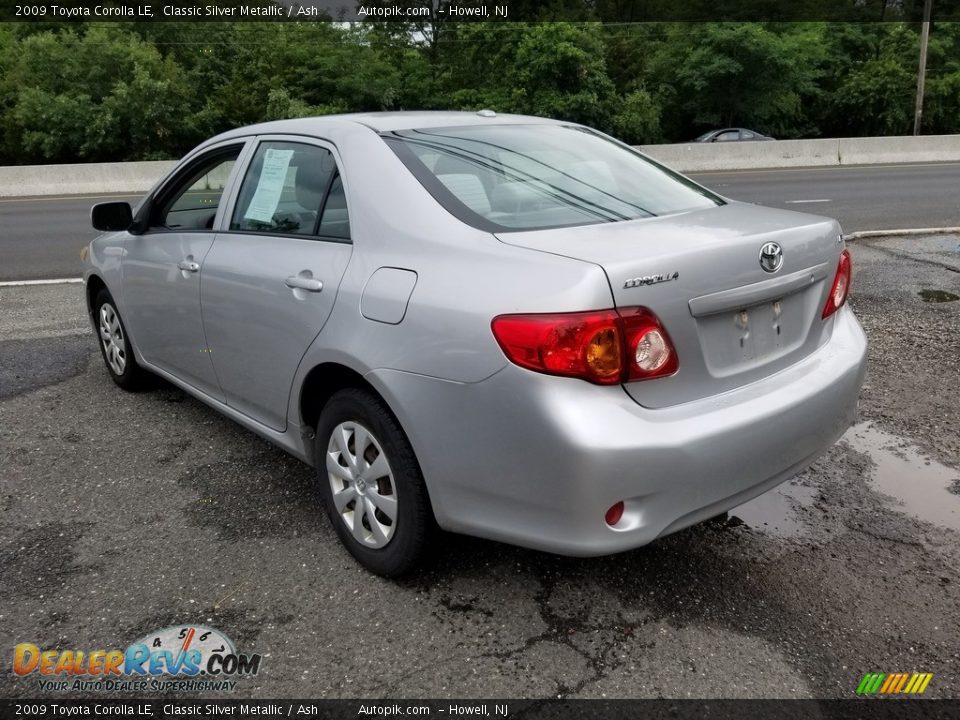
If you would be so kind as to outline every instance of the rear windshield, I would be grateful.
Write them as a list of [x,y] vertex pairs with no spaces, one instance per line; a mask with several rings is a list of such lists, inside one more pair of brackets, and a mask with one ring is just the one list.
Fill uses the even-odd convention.
[[724,201],[676,174],[649,161],[628,148],[583,128],[551,125],[493,125],[404,131],[383,137],[420,182],[448,210],[466,223],[488,231],[530,230],[636,219],[712,207]]

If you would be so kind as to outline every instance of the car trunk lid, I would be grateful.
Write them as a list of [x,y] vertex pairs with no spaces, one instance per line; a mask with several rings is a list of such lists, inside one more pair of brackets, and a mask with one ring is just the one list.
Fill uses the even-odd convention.
[[[679,355],[680,369],[670,377],[627,383],[624,389],[641,405],[660,408],[724,392],[771,375],[807,356],[827,339],[830,325],[820,318],[842,247],[839,225],[831,219],[734,202],[719,207],[664,217],[546,230],[497,234],[501,242],[596,263],[606,271],[616,307],[644,306],[654,311],[663,323]],[[762,268],[761,249],[773,242],[782,250],[782,265],[772,272]]]

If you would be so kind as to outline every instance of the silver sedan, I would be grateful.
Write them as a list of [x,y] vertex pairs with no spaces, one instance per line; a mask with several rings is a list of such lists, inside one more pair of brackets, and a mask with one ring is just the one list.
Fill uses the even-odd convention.
[[93,225],[105,233],[90,244],[84,280],[90,314],[110,376],[124,389],[141,388],[158,375],[315,467],[330,520],[348,551],[372,572],[394,577],[416,566],[441,528],[563,554],[589,556],[628,550],[732,508],[790,478],[827,450],[852,422],[865,365],[866,339],[846,300],[851,278],[851,261],[836,221],[726,200],[598,131],[567,122],[482,113],[390,113],[287,120],[239,129],[211,138],[184,158],[135,208],[114,201],[93,207]]

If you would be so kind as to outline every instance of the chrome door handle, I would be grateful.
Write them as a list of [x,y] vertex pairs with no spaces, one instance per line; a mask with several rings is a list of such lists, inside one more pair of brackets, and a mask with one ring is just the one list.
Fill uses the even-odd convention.
[[292,289],[299,289],[311,292],[320,292],[323,288],[323,283],[318,279],[310,277],[305,277],[297,275],[286,278],[285,282],[286,286]]
[[184,271],[190,272],[194,273],[199,271],[200,267],[200,264],[196,262],[185,260],[178,262],[178,268]]

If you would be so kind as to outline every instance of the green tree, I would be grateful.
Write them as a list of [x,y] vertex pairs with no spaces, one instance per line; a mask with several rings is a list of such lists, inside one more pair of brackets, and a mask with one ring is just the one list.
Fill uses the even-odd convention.
[[104,26],[90,28],[82,36],[71,30],[30,35],[15,44],[15,54],[0,84],[9,109],[4,115],[5,154],[17,161],[70,162],[81,160],[120,160],[167,156],[186,128],[181,108],[189,91],[175,63],[164,61],[156,49],[125,28]]
[[662,137],[660,125],[660,107],[649,93],[644,88],[639,88],[628,93],[613,118],[613,133],[620,139],[631,144],[645,144],[658,142]]
[[804,27],[805,33],[779,33],[761,24],[702,23],[670,26],[648,67],[648,80],[664,107],[664,116],[672,118],[668,133],[674,137],[692,136],[710,128],[742,125],[778,135],[794,133],[803,126],[803,97],[814,92],[818,69],[814,30]]
[[928,68],[923,117],[921,127],[922,133],[941,134],[951,134],[960,133],[960,22],[934,24],[930,40]]
[[883,25],[850,26],[842,25],[830,27],[826,39],[829,60],[821,86],[821,103],[810,112],[824,136],[894,135],[912,133],[912,126],[919,45],[916,30],[902,24],[891,23]]
[[610,131],[619,101],[615,88],[606,71],[605,49],[602,28],[599,24],[557,23],[534,24],[479,23],[460,26],[455,38],[456,52],[446,57],[447,69],[445,76],[453,109],[475,110],[487,107],[497,111],[540,115],[590,124]]
[[851,73],[834,94],[831,110],[836,118],[832,126],[838,129],[840,135],[892,135],[909,134],[912,130],[916,77],[894,58],[883,58],[865,62]]
[[576,25],[565,23],[542,23],[530,27],[518,45],[513,76],[514,96],[522,112],[566,119],[607,128],[611,126],[617,102],[615,88],[606,71],[605,50],[601,26],[597,24]]
[[[842,9],[843,17],[895,20],[881,23],[658,23],[601,25],[589,19],[611,13],[628,21],[643,17],[644,8],[670,9],[669,0],[522,0],[516,11],[550,22],[300,23],[0,23],[0,163],[27,163],[117,160],[178,156],[203,139],[230,128],[271,119],[356,111],[436,109],[492,110],[548,116],[592,125],[632,143],[686,140],[717,126],[743,125],[781,137],[905,134],[911,131],[918,48],[915,2],[895,6],[883,0],[867,0]],[[941,22],[950,7],[938,5],[930,41],[923,132],[960,133],[960,23]],[[674,8],[677,13],[710,11],[709,0],[696,0],[694,5]],[[804,0],[826,10],[831,0]]]

